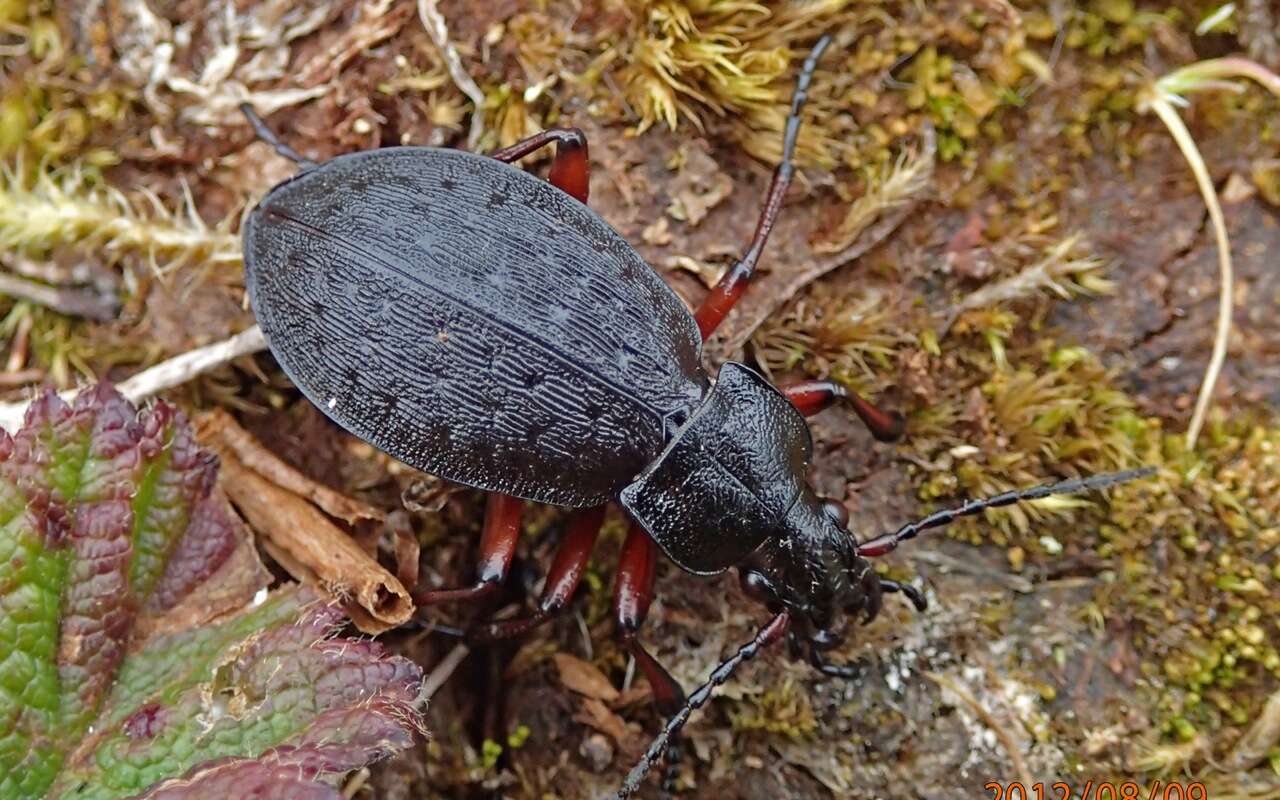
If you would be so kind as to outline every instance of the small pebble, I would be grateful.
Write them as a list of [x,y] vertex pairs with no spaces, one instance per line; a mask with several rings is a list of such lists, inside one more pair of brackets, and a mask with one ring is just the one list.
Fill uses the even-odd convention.
[[584,739],[579,749],[580,754],[585,758],[593,772],[599,773],[604,771],[613,761],[614,749],[611,743],[603,734],[594,733]]

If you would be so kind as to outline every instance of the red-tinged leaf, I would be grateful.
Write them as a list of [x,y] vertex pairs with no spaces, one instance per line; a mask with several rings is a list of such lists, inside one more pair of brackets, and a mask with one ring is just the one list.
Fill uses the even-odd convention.
[[[0,434],[0,798],[232,797],[334,797],[333,778],[409,746],[419,726],[419,669],[372,642],[334,638],[343,615],[311,592],[290,586],[232,616],[208,619],[256,588],[257,567],[239,521],[216,489],[216,460],[198,448],[183,415],[163,403],[139,413],[108,386],[87,390],[70,408],[50,392],[31,406],[24,429],[12,438]],[[229,591],[211,581],[242,561],[252,570]],[[208,597],[208,614],[199,615],[201,596]]]

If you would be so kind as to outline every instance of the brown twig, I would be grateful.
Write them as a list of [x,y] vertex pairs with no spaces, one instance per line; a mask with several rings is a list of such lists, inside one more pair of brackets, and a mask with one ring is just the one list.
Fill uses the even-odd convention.
[[81,317],[96,321],[109,321],[115,319],[121,306],[114,296],[105,295],[91,289],[54,287],[0,271],[0,293],[45,307],[66,315]]
[[408,621],[413,612],[413,603],[405,587],[390,573],[358,547],[353,539],[307,500],[273,483],[239,461],[229,449],[223,448],[219,454],[222,458],[222,484],[232,501],[259,535],[265,550],[299,581],[318,586],[346,602],[347,613],[363,632],[377,634]]
[[1238,739],[1222,766],[1228,771],[1243,771],[1249,769],[1267,757],[1268,753],[1280,742],[1280,690],[1270,696],[1257,718],[1246,732]]
[[[239,357],[266,349],[265,339],[260,328],[256,325],[223,341],[189,351],[142,371],[116,387],[132,403],[138,403],[174,386],[180,385],[203,373],[221,366]],[[18,429],[29,405],[28,400],[14,403],[0,404],[0,427],[11,432]],[[78,394],[79,388],[58,393],[63,400],[69,402]]]
[[465,68],[455,46],[450,40],[447,23],[438,9],[436,0],[418,0],[418,10],[420,18],[431,39],[440,52],[449,73],[458,89],[472,101],[473,109],[468,140],[469,149],[475,149],[483,132],[483,120],[485,97],[483,93]]
[[470,652],[470,647],[465,643],[459,643],[450,651],[423,681],[420,695],[424,700],[429,699],[440,689]]
[[933,672],[924,672],[927,678],[955,695],[994,733],[1009,757],[1019,780],[1026,786],[1031,786],[1034,782],[1022,753],[1022,749],[1017,745],[1004,727],[999,724],[992,714],[979,703],[972,693],[948,676]]
[[30,339],[30,334],[34,324],[34,320],[31,314],[25,314],[20,319],[14,333],[8,359],[5,366],[6,373],[16,373],[22,370],[27,361]]
[[386,515],[379,509],[338,492],[307,477],[271,452],[240,426],[230,414],[221,408],[201,414],[194,422],[198,436],[203,443],[224,457],[230,455],[242,464],[278,486],[313,503],[330,516],[351,524],[363,521],[383,521]]

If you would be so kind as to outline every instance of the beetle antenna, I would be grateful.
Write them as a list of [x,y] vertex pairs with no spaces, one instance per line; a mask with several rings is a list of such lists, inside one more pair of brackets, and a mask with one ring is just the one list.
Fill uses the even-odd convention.
[[792,170],[792,164],[802,120],[801,112],[806,102],[809,88],[818,63],[832,39],[830,35],[823,35],[816,43],[803,64],[792,99],[790,111],[784,134],[782,161],[779,169],[784,169],[789,180]]
[[795,171],[793,162],[802,120],[802,112],[817,64],[832,40],[829,35],[824,35],[817,41],[802,66],[792,98],[789,115],[786,121],[781,159],[770,182],[765,201],[752,241],[743,257],[725,272],[695,313],[695,318],[704,342],[723,320],[746,289],[764,249]]
[[662,757],[672,739],[677,736],[693,712],[705,704],[710,698],[714,689],[727,681],[741,664],[754,658],[761,650],[782,638],[786,631],[790,620],[788,612],[782,611],[758,631],[754,638],[740,648],[738,652],[722,663],[712,672],[707,681],[690,695],[681,709],[666,724],[663,730],[653,740],[644,756],[632,769],[615,796],[615,800],[623,800],[636,792],[647,774]]
[[857,546],[857,555],[864,557],[880,556],[896,549],[900,542],[914,538],[925,530],[944,526],[959,518],[972,516],[991,508],[1006,506],[1024,500],[1033,500],[1059,494],[1067,494],[1090,490],[1095,490],[1149,476],[1157,472],[1153,466],[1139,469],[1100,474],[1001,493],[992,497],[968,501],[960,507],[938,511],[918,521],[904,525],[895,532],[883,534]]

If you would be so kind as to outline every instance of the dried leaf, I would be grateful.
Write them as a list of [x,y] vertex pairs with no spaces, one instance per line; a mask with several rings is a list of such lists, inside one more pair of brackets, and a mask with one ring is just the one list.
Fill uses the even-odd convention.
[[590,663],[566,653],[556,653],[553,657],[562,683],[571,690],[588,697],[611,703],[619,698],[619,692],[602,672]]
[[343,531],[308,501],[277,485],[243,464],[229,451],[223,451],[224,485],[233,502],[260,535],[268,552],[297,579],[320,587],[339,598],[352,601],[345,608],[355,622],[365,633],[377,634],[406,622],[413,613],[413,603],[405,587]]
[[628,729],[624,720],[601,701],[590,697],[583,700],[581,711],[574,715],[574,720],[587,725],[611,737],[620,746],[627,746],[634,737]]

